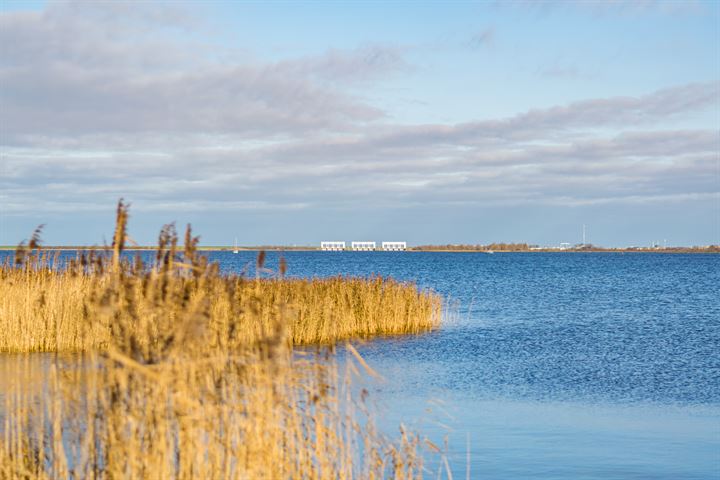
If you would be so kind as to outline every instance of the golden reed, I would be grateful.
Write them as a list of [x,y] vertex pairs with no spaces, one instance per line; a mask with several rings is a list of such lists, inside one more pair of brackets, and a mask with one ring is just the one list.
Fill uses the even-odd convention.
[[[82,255],[61,268],[55,259],[39,250],[39,229],[26,247],[17,249],[15,263],[6,262],[0,270],[0,352],[56,352],[40,364],[27,355],[5,355],[3,364],[12,374],[1,376],[0,478],[19,479],[64,478],[139,478],[162,479],[227,478],[256,479],[416,478],[422,475],[419,439],[401,428],[400,437],[392,441],[377,432],[365,403],[366,391],[357,392],[351,382],[367,366],[350,344],[346,345],[348,360],[341,369],[327,346],[314,354],[292,349],[294,344],[331,343],[350,338],[423,332],[439,326],[441,303],[439,296],[387,279],[285,279],[283,261],[275,278],[263,279],[219,274],[219,268],[196,253],[197,240],[188,227],[182,252],[173,226],[162,228],[154,265],[123,256],[128,215],[126,206],[120,201],[111,253]],[[259,256],[258,267],[263,269],[264,257]],[[79,352],[60,357],[57,352]]]

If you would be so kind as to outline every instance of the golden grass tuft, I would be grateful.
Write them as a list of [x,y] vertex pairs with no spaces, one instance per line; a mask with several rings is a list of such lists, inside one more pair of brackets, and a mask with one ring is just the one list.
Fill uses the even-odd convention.
[[[107,289],[112,285],[127,297],[127,313],[137,318],[136,328],[143,328],[144,322],[171,321],[201,307],[206,302],[207,328],[215,332],[214,343],[248,343],[263,338],[272,328],[271,321],[280,306],[287,310],[289,341],[295,344],[327,344],[347,339],[389,335],[417,334],[437,328],[440,322],[442,302],[438,295],[418,291],[414,285],[379,277],[368,279],[338,277],[318,279],[249,279],[236,275],[223,276],[209,273],[217,269],[211,266],[201,275],[181,262],[174,262],[169,274],[137,264],[117,277],[112,276],[113,265],[96,264],[97,260],[82,255],[68,269],[47,269],[48,257],[43,255],[39,264],[17,268],[8,261],[0,267],[0,352],[79,352],[104,347],[112,336],[113,322],[101,322],[97,312],[90,316],[98,301],[108,302]],[[163,304],[163,319],[150,319],[148,308],[155,308],[157,304]]]
[[[197,254],[198,237],[193,237],[189,225],[186,230],[184,251],[180,251],[174,225],[167,225],[161,230],[154,265],[145,266],[139,256],[132,261],[122,254],[127,236],[127,207],[121,201],[118,206],[116,230],[110,252],[81,253],[66,266],[59,266],[58,254],[39,250],[39,229],[34,233],[30,248],[18,248],[14,264],[7,260],[0,267],[0,352],[81,352],[104,347],[117,332],[114,321],[102,321],[97,308],[121,292],[126,300],[123,313],[135,317],[133,328],[156,328],[161,322],[172,322],[202,308],[205,316],[204,327],[215,333],[211,341],[220,344],[256,343],[272,331],[272,321],[281,305],[286,310],[289,330],[288,341],[295,344],[326,344],[348,339],[387,335],[417,334],[437,328],[440,322],[442,302],[439,296],[430,292],[420,292],[415,285],[379,277],[368,279],[338,277],[321,279],[285,279],[286,264],[283,259],[274,278],[249,278],[239,275],[219,275],[218,267]],[[266,270],[262,251],[257,260],[258,269]],[[152,318],[158,307],[162,306],[161,318]]]
[[40,251],[39,230],[28,247],[17,250],[16,263],[5,262],[0,269],[0,352],[55,352],[44,367],[31,364],[29,355],[3,355],[14,374],[2,380],[0,478],[19,479],[64,478],[235,478],[266,479],[415,478],[422,474],[418,437],[401,429],[401,437],[393,442],[378,433],[365,405],[365,394],[356,397],[351,380],[366,366],[359,356],[340,367],[328,347],[313,354],[292,349],[297,344],[329,344],[356,337],[418,333],[439,326],[441,302],[438,296],[390,279],[337,278],[304,280],[283,278],[285,264],[275,278],[265,279],[219,274],[219,267],[196,254],[197,239],[188,227],[182,253],[173,224],[162,228],[155,262],[150,266],[122,255],[126,240],[127,206],[120,201],[116,229],[111,252],[83,254],[61,268],[56,257]]
[[[281,479],[420,478],[422,465],[418,437],[403,431],[395,442],[379,434],[363,400],[355,398],[351,385],[352,373],[341,370],[334,361],[293,355],[280,346],[270,359],[261,349],[239,353],[219,352],[203,358],[174,354],[155,364],[142,364],[115,350],[50,361],[42,367],[28,362],[27,356],[12,356],[12,378],[23,379],[12,385],[3,385],[5,419],[0,430],[0,479],[76,478],[201,479]],[[27,372],[34,369],[36,387],[26,386]],[[359,368],[348,362],[348,370]]]

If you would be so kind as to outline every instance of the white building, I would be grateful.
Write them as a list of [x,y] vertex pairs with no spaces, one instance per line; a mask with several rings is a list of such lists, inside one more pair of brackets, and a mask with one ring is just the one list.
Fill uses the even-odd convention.
[[407,243],[405,242],[384,242],[386,241],[382,242],[382,250],[387,251],[403,251],[407,249]]
[[371,251],[375,250],[376,246],[376,242],[358,241],[352,241],[351,246],[352,250],[357,251]]
[[321,244],[321,250],[326,251],[340,251],[345,250],[345,241],[322,241]]

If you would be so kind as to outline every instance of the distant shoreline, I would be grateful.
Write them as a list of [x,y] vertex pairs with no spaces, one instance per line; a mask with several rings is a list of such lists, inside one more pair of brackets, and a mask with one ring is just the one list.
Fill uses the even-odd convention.
[[[515,249],[510,250],[494,249],[480,249],[458,248],[410,247],[403,252],[409,253],[426,252],[459,253],[483,253],[487,254],[496,253],[663,253],[667,254],[678,253],[720,253],[720,246],[714,245],[706,247],[628,248],[570,248],[566,249],[550,248]],[[277,246],[247,246],[237,247],[237,251],[299,251],[303,252],[316,251],[322,251],[319,247],[303,246],[299,247]],[[41,250],[52,251],[111,251],[110,247],[90,246],[43,246]],[[198,247],[198,251],[210,252],[217,251],[232,252],[235,248],[231,246],[209,246],[205,247]],[[157,246],[137,246],[123,249],[127,251],[155,251]],[[15,251],[17,246],[0,246],[0,251]],[[340,252],[353,252],[349,249]],[[182,251],[181,245],[177,250]]]
[[720,249],[714,248],[677,248],[657,249],[645,248],[641,249],[627,248],[619,248],[617,249],[538,249],[516,250],[493,250],[489,251],[485,250],[446,249],[413,249],[412,252],[436,252],[459,253],[483,253],[487,254],[494,253],[664,253],[668,254],[691,253],[720,253]]

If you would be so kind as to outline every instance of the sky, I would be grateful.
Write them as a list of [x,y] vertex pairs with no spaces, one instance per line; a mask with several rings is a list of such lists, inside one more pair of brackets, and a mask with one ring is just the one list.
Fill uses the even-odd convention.
[[602,246],[720,244],[720,1],[550,1],[422,2],[38,1],[0,0],[0,245],[14,245],[29,237],[36,226],[44,223],[43,240],[51,245],[101,245],[112,238],[115,205],[120,197],[131,203],[130,234],[138,244],[153,244],[162,225],[175,221],[180,231],[190,222],[204,245],[294,245],[313,245],[325,240],[407,241],[410,245],[459,243],[522,242],[552,246],[562,242],[579,243],[586,224],[587,241]]

